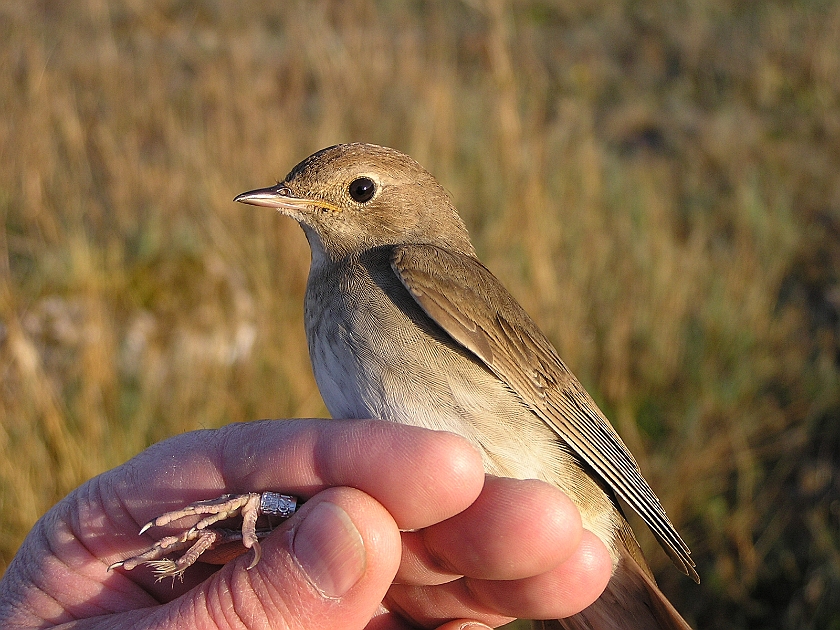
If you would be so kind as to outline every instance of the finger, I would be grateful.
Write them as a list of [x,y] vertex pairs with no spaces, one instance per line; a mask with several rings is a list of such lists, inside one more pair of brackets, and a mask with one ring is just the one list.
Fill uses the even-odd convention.
[[331,485],[356,487],[373,496],[389,509],[401,528],[408,529],[423,527],[448,517],[469,505],[479,493],[484,480],[480,455],[467,441],[453,434],[379,421],[263,421],[231,425],[215,431],[198,431],[173,438],[154,446],[120,469],[114,481],[123,500],[138,508],[138,521],[155,516],[164,504],[179,505],[225,492],[277,490],[308,497]]
[[455,621],[451,621],[446,623],[441,626],[438,626],[436,630],[490,630],[490,627],[478,622],[467,619],[456,619]]
[[612,562],[605,546],[593,533],[585,530],[580,544],[568,560],[552,571],[525,579],[512,581],[478,581],[467,578],[470,592],[475,596],[476,600],[513,616],[541,619],[566,617],[578,613],[596,600],[605,589],[612,571]]
[[403,534],[403,559],[396,580],[401,583],[417,585],[444,583],[463,575],[475,578],[497,580],[512,580],[540,574],[550,570],[567,560],[577,549],[583,532],[579,511],[567,496],[555,487],[537,480],[518,480],[488,476],[481,493],[473,504],[450,519],[416,532],[408,532]]
[[455,620],[444,624],[438,627],[436,630],[491,630],[487,625],[471,620],[465,620]]
[[[281,438],[283,446],[278,450],[276,422],[260,423],[262,429],[272,434],[262,439],[237,439],[226,446],[225,461],[259,462],[245,478],[249,485],[263,486],[280,483],[290,492],[308,496],[326,487],[340,485],[357,487],[380,501],[390,512],[402,529],[422,528],[451,516],[467,507],[479,494],[484,482],[483,464],[479,452],[463,438],[451,433],[435,431],[388,422],[363,420],[327,421],[284,421],[290,428]],[[243,471],[236,471],[227,476],[230,485],[243,478]]]
[[[387,619],[375,618],[364,630],[416,630],[418,626],[405,620],[397,615],[393,615]],[[445,623],[437,627],[435,630],[490,630],[489,626],[474,620],[464,619],[456,619]]]
[[[419,626],[396,612],[385,611],[372,618],[364,630],[416,630]],[[449,621],[438,626],[435,630],[489,630],[489,626],[474,620],[466,619],[457,619]]]
[[425,587],[396,585],[389,590],[388,601],[404,614],[430,626],[450,618],[470,618],[492,625],[498,624],[500,619],[515,618],[551,619],[565,617],[578,613],[596,600],[606,587],[612,568],[610,556],[602,542],[592,533],[584,530],[580,544],[567,561],[549,572],[519,580],[498,581],[464,578],[438,586]]

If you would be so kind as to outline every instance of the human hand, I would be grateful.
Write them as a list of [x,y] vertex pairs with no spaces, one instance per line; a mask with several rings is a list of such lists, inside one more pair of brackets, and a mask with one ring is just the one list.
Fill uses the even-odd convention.
[[[85,483],[48,512],[33,528],[0,582],[0,626],[14,628],[65,626],[77,628],[219,628],[238,627],[384,629],[415,627],[463,628],[467,619],[495,626],[520,616],[551,618],[574,614],[596,599],[608,581],[611,564],[606,550],[594,535],[582,530],[577,510],[561,492],[541,482],[484,477],[480,456],[468,443],[455,435],[376,421],[305,421],[254,422],[182,435],[153,446],[130,461]],[[131,572],[105,571],[108,565],[147,548],[150,538],[136,535],[139,525],[165,510],[224,493],[271,489],[307,498],[306,503],[262,542],[262,559],[251,571],[245,570],[250,558],[243,556],[220,568],[200,563],[187,570],[183,581],[157,582],[152,572],[141,567]]]

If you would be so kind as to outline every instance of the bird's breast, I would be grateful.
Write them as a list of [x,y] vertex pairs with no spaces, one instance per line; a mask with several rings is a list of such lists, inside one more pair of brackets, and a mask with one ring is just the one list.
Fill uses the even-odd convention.
[[[438,368],[451,363],[451,355],[458,353],[453,347],[448,347],[433,323],[412,300],[390,269],[348,264],[311,272],[305,304],[305,323],[313,370],[325,403],[335,418],[375,417],[441,429],[447,428],[445,417],[453,414],[455,407],[444,370]],[[430,395],[430,390],[439,394],[447,392],[442,398]]]
[[314,374],[326,406],[334,418],[372,417],[461,434],[477,445],[485,457],[485,468],[493,474],[523,478],[554,478],[554,471],[564,466],[563,458],[572,459],[568,452],[558,447],[557,435],[536,417],[515,393],[437,326],[415,302],[384,260],[379,264],[356,264],[311,270],[305,305],[306,330]]
[[581,509],[584,525],[611,546],[620,520],[603,490],[581,469],[580,461],[551,428],[538,418],[521,398],[466,350],[457,344],[421,309],[394,274],[387,259],[376,264],[331,265],[311,269],[305,303],[305,323],[313,371],[325,404],[334,418],[376,418],[460,434],[473,443],[482,454],[487,473],[523,479],[540,479],[560,487]]

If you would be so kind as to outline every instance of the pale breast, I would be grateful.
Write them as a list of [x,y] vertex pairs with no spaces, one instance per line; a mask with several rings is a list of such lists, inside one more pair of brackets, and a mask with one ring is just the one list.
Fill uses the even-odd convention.
[[[475,444],[483,454],[486,472],[500,476],[541,479],[558,486],[582,508],[594,500],[601,504],[609,499],[587,475],[581,474],[579,462],[555,433],[532,413],[524,401],[463,348],[456,344],[422,311],[391,270],[386,260],[357,261],[339,266],[313,268],[310,274],[305,305],[306,330],[314,374],[326,406],[334,418],[377,418],[461,434]],[[582,510],[585,526],[605,540],[612,540],[616,525],[608,510]]]

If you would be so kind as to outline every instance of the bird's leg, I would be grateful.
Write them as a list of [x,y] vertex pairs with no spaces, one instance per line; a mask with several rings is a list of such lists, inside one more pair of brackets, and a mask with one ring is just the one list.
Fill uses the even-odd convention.
[[[153,527],[160,527],[187,517],[205,515],[198,522],[180,535],[161,538],[145,552],[112,565],[108,569],[119,568],[130,570],[145,563],[153,567],[159,579],[166,577],[178,577],[206,551],[228,542],[241,541],[244,547],[255,551],[248,569],[252,568],[258,563],[261,553],[258,538],[268,534],[271,528],[257,531],[257,519],[263,515],[285,519],[291,516],[298,508],[298,498],[269,491],[265,493],[227,494],[214,499],[199,501],[180,509],[163,514],[145,524],[140,531],[141,535]],[[211,527],[216,523],[241,515],[242,525],[240,531]],[[187,550],[176,560],[165,558],[167,554]]]

